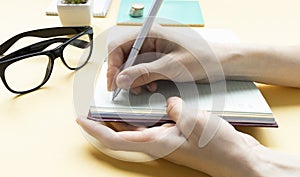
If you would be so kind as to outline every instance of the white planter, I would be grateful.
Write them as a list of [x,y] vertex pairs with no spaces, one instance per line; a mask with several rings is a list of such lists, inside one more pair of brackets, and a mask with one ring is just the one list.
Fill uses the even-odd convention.
[[85,26],[90,26],[91,22],[92,14],[92,0],[88,0],[87,3],[83,4],[64,4],[59,0],[57,4],[57,8],[59,17],[61,22],[63,26],[82,26],[87,25]]

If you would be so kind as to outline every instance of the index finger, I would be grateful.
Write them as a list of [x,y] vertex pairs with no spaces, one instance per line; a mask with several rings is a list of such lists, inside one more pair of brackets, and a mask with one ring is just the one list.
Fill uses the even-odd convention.
[[113,85],[115,84],[114,80],[119,71],[119,70],[127,58],[129,52],[131,47],[132,46],[134,41],[132,40],[130,40],[126,42],[122,44],[121,44],[117,41],[110,42],[108,46],[108,60],[107,79],[107,89],[109,90],[113,90],[115,86]]
[[[119,72],[119,70],[128,58],[130,52],[138,33],[139,29],[140,28],[132,28],[131,27],[129,31],[127,31],[123,28],[117,28],[116,31],[113,31],[113,39],[109,42],[108,49],[108,60],[107,81],[107,89],[111,91],[115,88],[115,84],[114,80]],[[144,42],[140,51],[140,53],[144,53],[156,51],[158,46],[155,46],[159,44],[161,45],[159,46],[163,46],[163,42],[157,42],[157,39],[159,39],[159,34],[158,34],[155,29],[154,31],[150,31]]]

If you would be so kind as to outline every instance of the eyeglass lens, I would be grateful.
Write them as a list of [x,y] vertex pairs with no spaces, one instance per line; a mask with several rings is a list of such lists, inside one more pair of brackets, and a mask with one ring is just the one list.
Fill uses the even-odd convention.
[[39,86],[43,81],[46,75],[48,64],[50,62],[51,62],[48,56],[46,55],[37,55],[39,56],[35,56],[24,59],[17,62],[15,62],[8,66],[5,71],[5,79],[7,83],[8,86],[13,90],[19,92],[21,92],[29,90]]
[[86,63],[87,60],[91,52],[92,47],[90,42],[91,42],[88,34],[86,34],[79,37],[71,42],[64,48],[63,53],[62,55],[63,59],[68,66],[73,69],[79,68]]

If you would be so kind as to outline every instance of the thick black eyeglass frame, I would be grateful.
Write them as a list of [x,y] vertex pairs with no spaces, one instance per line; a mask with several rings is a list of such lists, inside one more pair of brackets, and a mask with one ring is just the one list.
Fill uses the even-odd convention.
[[[7,41],[0,45],[0,55],[2,55],[15,43],[20,39],[24,37],[36,37],[47,38],[59,36],[70,35],[75,35],[70,38],[56,38],[50,39],[33,44],[15,51],[1,58],[0,59],[0,76],[6,88],[13,93],[18,94],[23,94],[31,92],[36,90],[43,86],[49,79],[53,69],[54,62],[56,58],[60,57],[64,65],[71,70],[77,70],[83,67],[89,60],[92,53],[93,45],[93,31],[92,27],[88,26],[78,26],[74,27],[61,27],[47,28],[30,31],[24,32],[17,35],[7,40]],[[16,91],[10,88],[6,81],[5,76],[5,71],[8,66],[13,63],[24,59],[40,55],[46,55],[50,58],[44,79],[41,84],[31,89],[23,91]],[[87,46],[85,45],[90,45],[90,52],[85,62],[81,65],[77,67],[70,67],[67,63],[63,57],[63,51],[68,44],[78,47],[83,48]],[[62,44],[55,48],[50,50],[43,51],[46,47],[58,42],[62,42]],[[88,34],[90,42],[88,43],[79,39],[76,39],[86,34]]]

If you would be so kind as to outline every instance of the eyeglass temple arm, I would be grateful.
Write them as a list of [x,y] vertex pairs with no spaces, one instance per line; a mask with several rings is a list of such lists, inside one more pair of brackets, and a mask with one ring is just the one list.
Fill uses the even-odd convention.
[[30,36],[33,37],[38,37],[45,38],[59,36],[66,35],[77,34],[87,27],[61,27],[59,28],[50,28],[37,30],[21,33],[9,39],[2,44],[0,46],[0,55],[2,55],[15,43],[20,39],[24,37]]
[[[41,51],[43,50],[52,44],[56,43],[57,42],[62,42],[62,43],[70,39],[68,38],[53,38],[55,39],[51,39],[44,41],[39,42],[23,48],[16,51],[2,58],[3,60],[7,58],[13,58],[19,56],[28,54]],[[76,39],[69,44],[79,48],[85,48],[89,46],[90,44],[90,43],[83,40],[77,39]]]

